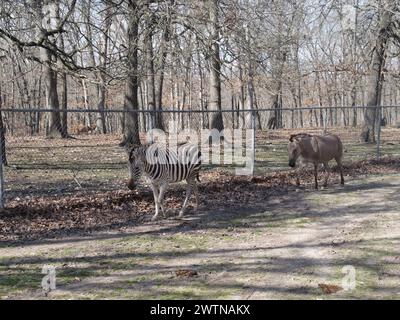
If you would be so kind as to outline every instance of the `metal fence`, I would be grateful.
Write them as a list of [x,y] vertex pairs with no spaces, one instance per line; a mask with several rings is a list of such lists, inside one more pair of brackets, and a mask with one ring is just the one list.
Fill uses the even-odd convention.
[[[119,144],[130,122],[125,118],[132,114],[124,110],[107,110],[103,111],[82,109],[61,110],[55,114],[47,109],[33,108],[35,109],[3,109],[0,124],[0,131],[2,138],[1,159],[5,166],[0,166],[0,186],[1,200],[16,199],[23,197],[48,196],[60,197],[77,191],[114,190],[122,188],[128,174],[125,151]],[[138,110],[136,132],[142,141],[156,140],[160,138],[160,131],[151,130],[161,125],[166,139],[175,139],[178,143],[187,140],[189,133],[197,135],[199,139],[205,141],[209,134],[210,125],[217,117],[222,122],[224,139],[212,141],[216,149],[211,153],[220,155],[205,164],[205,170],[232,170],[247,167],[246,174],[262,174],[279,170],[287,170],[287,139],[291,133],[304,132],[319,134],[326,132],[337,133],[343,140],[345,147],[345,163],[382,156],[400,156],[400,121],[399,106],[383,106],[376,132],[377,144],[363,144],[359,139],[365,106],[354,107],[330,108],[311,107],[294,109],[290,108],[282,108],[282,128],[276,128],[275,109],[240,110],[236,109],[218,111],[206,110],[164,110],[156,112],[149,110]],[[66,138],[53,137],[49,135],[54,120],[58,125],[58,132],[64,133]],[[235,153],[233,149],[239,146],[231,143],[240,137],[240,153]]]

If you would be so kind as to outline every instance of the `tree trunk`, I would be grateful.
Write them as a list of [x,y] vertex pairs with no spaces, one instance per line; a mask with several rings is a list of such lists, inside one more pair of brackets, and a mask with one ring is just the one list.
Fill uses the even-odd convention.
[[385,56],[387,47],[388,37],[387,30],[391,22],[391,17],[392,13],[388,10],[384,10],[380,18],[379,28],[379,32],[373,54],[368,85],[368,90],[367,107],[364,113],[364,120],[360,137],[363,142],[375,142],[375,130],[376,122],[381,120],[377,119],[378,113],[378,108],[380,108],[380,100],[382,88],[383,76],[383,71],[385,64]]
[[[210,10],[210,32],[211,36],[210,57],[210,64],[211,68],[210,72],[209,89],[209,103],[208,105],[210,110],[217,110],[217,111],[222,109],[221,98],[221,81],[220,77],[221,67],[220,56],[219,35],[220,37],[219,30],[220,29],[219,22],[219,0],[209,0]],[[223,124],[222,112],[216,112],[214,111],[211,116],[210,129],[216,129],[222,131],[224,127]]]
[[352,59],[352,63],[354,70],[352,83],[353,83],[351,91],[351,103],[353,110],[352,127],[357,127],[357,111],[356,107],[357,103],[357,91],[358,81],[360,77],[358,74],[357,52],[358,40],[357,36],[358,22],[358,10],[359,0],[355,0],[355,24],[353,32],[353,38]]
[[157,114],[156,110],[155,83],[154,60],[153,51],[153,20],[154,18],[151,13],[149,8],[147,14],[148,15],[146,25],[146,31],[144,40],[145,44],[146,62],[147,100],[148,104],[147,106],[148,110],[155,111],[151,113],[152,128],[156,128],[156,122]]
[[[323,101],[322,92],[321,81],[318,71],[316,74],[317,89],[318,95],[318,106],[320,110],[319,111],[319,124],[321,128],[324,127],[324,120],[322,108],[323,106]],[[316,124],[318,127],[318,122],[316,118]]]
[[[37,90],[38,91],[37,98],[35,106],[38,107],[40,107],[42,103],[42,73],[40,73]],[[40,130],[41,113],[39,112],[35,112],[35,134],[39,134]]]
[[198,41],[196,41],[197,47],[197,66],[199,71],[199,75],[200,87],[199,94],[200,108],[202,112],[201,115],[201,119],[202,125],[201,123],[201,128],[204,129],[208,126],[204,125],[209,122],[208,118],[208,114],[204,111],[206,111],[205,99],[204,88],[204,80],[203,67],[201,61],[200,51],[200,47]]
[[[86,35],[88,43],[88,56],[89,62],[92,67],[100,67],[94,74],[98,83],[96,84],[95,93],[97,101],[97,110],[99,111],[96,118],[96,131],[105,134],[107,133],[107,127],[105,114],[106,102],[106,92],[107,94],[105,70],[107,67],[107,63],[109,31],[111,24],[111,14],[110,9],[112,5],[108,2],[104,1],[105,5],[104,15],[100,16],[103,18],[102,31],[100,34],[100,41],[98,53],[99,64],[97,65],[95,57],[94,43],[95,43],[92,30],[92,26],[91,15],[92,17],[91,9],[92,1],[86,1],[84,5]],[[89,125],[90,119],[85,119],[86,125]]]
[[[63,133],[62,129],[60,115],[60,111],[58,94],[57,85],[57,74],[49,65],[45,65],[46,85],[47,94],[48,108],[51,111],[49,115],[47,137],[61,137],[65,138],[67,136]],[[50,58],[50,54],[46,49],[46,53],[48,60],[46,61],[50,61],[51,57]]]
[[[68,89],[67,76],[66,72],[62,72],[61,74],[62,86],[62,100],[61,106],[63,111],[61,117],[61,126],[62,136],[67,137],[68,135],[68,115],[67,111],[68,105]],[[60,47],[63,51],[64,49],[64,38],[62,34],[61,34],[59,39],[60,41]],[[57,17],[59,20],[59,6],[57,12],[58,17]]]
[[239,73],[239,83],[240,87],[238,104],[239,104],[238,112],[239,122],[239,126],[237,126],[241,129],[245,129],[245,114],[243,111],[245,108],[245,82],[243,76],[243,72],[242,61],[240,57],[241,56],[241,52],[239,51],[238,67]]
[[[274,55],[273,62],[275,64],[273,72],[273,75],[276,80],[275,94],[273,100],[274,116],[275,128],[278,129],[283,128],[283,115],[282,111],[283,103],[283,91],[283,73],[287,58],[287,48],[284,44],[283,37],[285,23],[283,19],[284,19],[284,13],[285,11],[283,1],[278,1],[276,4],[277,8],[276,9],[279,14],[279,17],[277,23],[277,51]],[[272,119],[269,120],[272,122]]]
[[[57,58],[53,56],[49,50],[45,48],[40,48],[41,55],[44,65],[46,80],[47,104],[48,109],[52,111],[48,115],[48,123],[46,135],[49,137],[59,137],[66,138],[67,134],[63,132],[61,124],[60,109],[57,85],[57,73],[52,67],[56,62]],[[39,28],[39,37],[45,37],[46,41],[50,43],[56,41],[45,33],[49,28],[51,26],[52,20],[57,18],[56,16],[52,16],[53,11],[49,9],[54,4],[49,0],[42,1],[36,0],[34,2],[38,16],[42,28]]]
[[68,105],[68,89],[67,78],[67,74],[64,72],[61,77],[62,81],[62,109],[63,111],[61,119],[61,125],[62,135],[66,137],[68,136],[68,115],[67,111]]
[[96,131],[105,134],[107,133],[106,120],[105,114],[106,92],[106,87],[104,81],[101,81],[99,86],[98,95],[98,105],[97,103],[98,114],[96,122]]
[[5,140],[5,129],[3,123],[3,117],[1,109],[2,109],[2,102],[3,100],[1,86],[0,87],[0,152],[2,153],[2,157],[1,157],[3,165],[7,165],[6,151]]
[[273,118],[269,118],[269,122],[274,122],[274,124],[273,128],[275,129],[279,129],[283,127],[282,101],[282,87],[283,85],[282,80],[284,64],[285,64],[286,60],[287,53],[285,52],[281,52],[281,50],[278,54],[277,65],[278,63],[278,70],[276,70],[276,77],[277,81],[276,86],[276,92],[274,96],[273,103],[273,107],[274,111]]
[[[106,102],[106,95],[107,91],[106,84],[106,77],[104,72],[99,71],[97,76],[99,81],[98,91],[98,97],[97,108],[99,112],[97,117],[96,124],[96,131],[105,134],[107,133],[106,120],[105,114]],[[102,47],[100,51],[99,58],[99,62],[100,66],[104,71],[107,67],[107,62],[109,35],[109,30],[111,26],[111,4],[107,2],[104,20],[104,30],[103,34]]]
[[123,139],[120,145],[123,146],[127,144],[140,144],[138,114],[136,111],[138,110],[138,38],[139,20],[138,7],[136,1],[128,1],[128,42],[127,46],[128,48],[127,52],[128,62],[128,76],[126,82],[124,105],[124,110],[129,111],[125,114],[124,135]]
[[[156,78],[155,96],[156,110],[162,110],[162,100],[164,81],[164,77],[165,67],[167,55],[167,44],[170,38],[170,31],[171,17],[169,12],[164,23],[165,23],[160,45],[160,61],[158,71]],[[156,128],[164,130],[163,114],[161,112],[157,112],[156,115],[155,124]],[[171,6],[175,4],[175,0],[170,0]]]

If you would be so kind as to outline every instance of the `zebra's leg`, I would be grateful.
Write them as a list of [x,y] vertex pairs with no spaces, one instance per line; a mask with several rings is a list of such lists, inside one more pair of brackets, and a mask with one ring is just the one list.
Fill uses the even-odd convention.
[[193,188],[196,200],[196,210],[198,209],[199,205],[199,195],[198,186],[196,182],[194,180]]
[[153,192],[154,199],[155,205],[155,213],[153,217],[152,216],[151,221],[155,221],[158,217],[159,213],[159,195],[158,186],[156,184],[152,183],[150,185]]
[[194,183],[190,181],[190,183],[188,180],[187,185],[186,193],[186,197],[185,199],[182,207],[180,211],[178,216],[179,218],[183,217],[184,212],[187,206],[188,202],[189,199],[192,191],[192,183]]
[[168,182],[165,182],[160,185],[160,190],[158,198],[158,201],[159,205],[161,208],[163,216],[165,217],[165,212],[163,203],[164,199],[165,192],[168,186]]
[[301,185],[300,178],[300,174],[302,169],[303,169],[302,165],[300,165],[295,169],[296,181],[296,186],[300,186]]

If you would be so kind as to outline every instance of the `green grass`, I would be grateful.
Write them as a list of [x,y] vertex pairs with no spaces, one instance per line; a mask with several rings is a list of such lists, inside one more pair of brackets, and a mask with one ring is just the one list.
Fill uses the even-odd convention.
[[[117,146],[119,137],[85,136],[78,140],[42,139],[17,139],[7,148],[7,154],[9,166],[5,168],[6,191],[20,193],[38,191],[46,194],[53,191],[80,189],[79,183],[83,189],[119,189],[124,187],[125,181],[128,177],[128,172],[125,153],[123,149]],[[255,174],[261,174],[288,169],[287,138],[289,132],[284,131],[268,132],[283,138],[266,138],[257,135],[256,144]],[[376,154],[376,146],[372,144],[364,144],[356,142],[356,134],[353,141],[349,138],[343,140],[345,150],[344,157],[345,164],[369,158],[374,158]],[[393,145],[386,143],[399,134],[399,130],[391,129],[385,135],[385,140],[382,145],[381,150],[382,156],[400,156],[400,141],[392,141]],[[223,169],[233,173],[235,168],[244,166],[244,164],[212,164],[204,163],[204,171]]]
[[[66,246],[41,247],[36,245],[34,252],[25,251],[14,256],[4,256],[0,258],[0,297],[28,296],[40,293],[43,265],[55,265],[57,274],[57,284],[61,290],[50,298],[69,298],[92,299],[96,298],[167,299],[217,299],[234,296],[246,286],[246,279],[256,278],[262,275],[261,271],[244,266],[241,274],[226,286],[223,278],[208,278],[230,269],[235,270],[236,258],[240,264],[242,257],[215,253],[207,254],[223,242],[226,249],[236,249],[230,244],[241,245],[251,238],[262,239],[264,245],[268,244],[266,233],[307,227],[314,220],[305,212],[299,213],[292,208],[284,208],[284,217],[272,214],[270,209],[249,215],[231,217],[226,221],[211,221],[206,228],[193,231],[147,234],[73,243]],[[68,148],[60,147],[52,158],[49,150],[42,154],[43,149],[37,149],[27,159],[17,145],[9,156],[10,166],[6,168],[6,190],[19,196],[22,191],[40,189],[44,192],[69,185],[75,189],[74,171],[78,170],[76,177],[84,187],[103,188],[121,188],[122,182],[128,175],[123,152],[110,146],[77,147],[71,155]],[[396,266],[383,263],[383,258],[398,256],[398,251],[385,249],[394,245],[383,242],[373,243],[355,244],[341,260],[345,264],[351,264],[352,258],[361,261],[371,259],[375,265],[359,265],[357,273],[360,280],[354,293],[343,293],[344,297],[367,297],[377,286],[377,275]],[[287,160],[286,141],[273,141],[272,145],[258,145],[256,156],[256,173],[262,174],[279,170],[287,170]],[[345,142],[344,163],[375,157],[375,146],[349,142]],[[312,207],[336,205],[346,201],[341,195],[331,195],[328,200],[323,192],[308,194],[306,199]],[[199,276],[191,278],[176,278],[174,271],[180,268],[193,268],[199,272]],[[400,145],[383,145],[382,155],[400,155]],[[73,291],[72,286],[85,282],[94,283],[94,287],[79,291]],[[341,266],[334,266],[332,281],[339,281],[342,277]],[[366,225],[366,231],[374,231],[374,225]],[[104,154],[108,155],[105,161],[99,161]],[[277,205],[274,212],[283,212]],[[316,288],[314,297],[321,297]],[[350,193],[346,199],[352,200]],[[35,150],[35,146],[30,146],[31,150]],[[206,170],[214,170],[208,166]]]
[[[214,241],[215,234],[199,235],[186,235],[177,233],[172,235],[160,236],[140,236],[109,240],[100,240],[88,247],[79,244],[70,248],[59,248],[37,252],[31,260],[28,255],[22,258],[12,257],[3,257],[0,266],[0,296],[16,296],[32,292],[40,295],[42,274],[41,269],[43,265],[52,265],[56,267],[57,286],[62,289],[71,284],[78,283],[90,279],[100,279],[117,277],[115,283],[111,282],[104,286],[110,288],[102,289],[100,284],[98,289],[86,292],[81,298],[123,298],[146,299],[158,298],[162,299],[193,298],[216,298],[226,296],[232,292],[223,290],[215,291],[204,283],[201,277],[182,279],[174,277],[174,270],[180,266],[170,269],[163,266],[171,258],[196,254],[196,252],[205,252],[209,246],[209,241]],[[68,298],[77,295],[61,293],[58,297]],[[205,272],[202,265],[194,266],[201,273]],[[148,287],[148,291],[139,289],[143,286]],[[147,268],[154,265],[154,270]],[[25,258],[29,262],[23,262]],[[188,283],[194,284],[188,287]],[[122,276],[126,273],[127,277]]]

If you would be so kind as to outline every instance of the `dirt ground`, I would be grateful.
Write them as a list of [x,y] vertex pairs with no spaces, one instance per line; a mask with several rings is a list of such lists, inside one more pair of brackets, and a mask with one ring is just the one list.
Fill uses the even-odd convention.
[[[299,188],[294,185],[294,173],[287,168],[287,137],[291,132],[286,130],[263,133],[257,136],[255,177],[233,176],[233,168],[205,167],[201,175],[200,193],[202,205],[196,213],[191,208],[182,221],[174,218],[181,205],[185,188],[182,184],[171,186],[166,195],[166,207],[171,209],[170,216],[154,223],[149,221],[154,209],[153,196],[145,185],[133,192],[126,189],[127,170],[124,151],[118,147],[119,136],[83,136],[69,140],[51,140],[39,137],[14,138],[8,141],[7,154],[9,165],[5,170],[6,209],[0,212],[0,299],[218,299],[337,299],[341,298],[400,299],[400,204],[400,153],[399,128],[383,130],[382,161],[374,161],[375,146],[356,143],[352,132],[341,133],[345,147],[344,161],[346,185],[340,187],[337,173],[331,173],[328,189],[312,190],[312,172],[304,172],[301,178],[305,185]],[[41,288],[43,266],[53,266],[56,270],[56,289],[46,295]],[[348,288],[349,270],[355,278],[355,288]]]
[[[198,212],[190,211],[182,221],[170,218],[155,222],[146,222],[113,230],[94,231],[84,236],[74,235],[11,244],[6,242],[0,246],[0,298],[5,299],[92,299],[96,298],[147,299],[319,299],[359,298],[370,299],[400,299],[400,173],[392,173],[353,178],[349,177],[345,186],[338,185],[335,177],[327,189],[315,191],[309,185],[299,188],[289,185],[269,193],[264,186],[266,179],[260,178],[251,182],[258,191],[257,198],[225,198],[217,186],[209,185],[221,198],[209,196],[212,202],[202,197],[203,204]],[[56,267],[57,288],[46,296],[41,289],[42,269],[46,264]],[[350,289],[343,286],[344,266],[355,269],[355,289]],[[235,187],[239,194],[247,185],[238,183]]]

